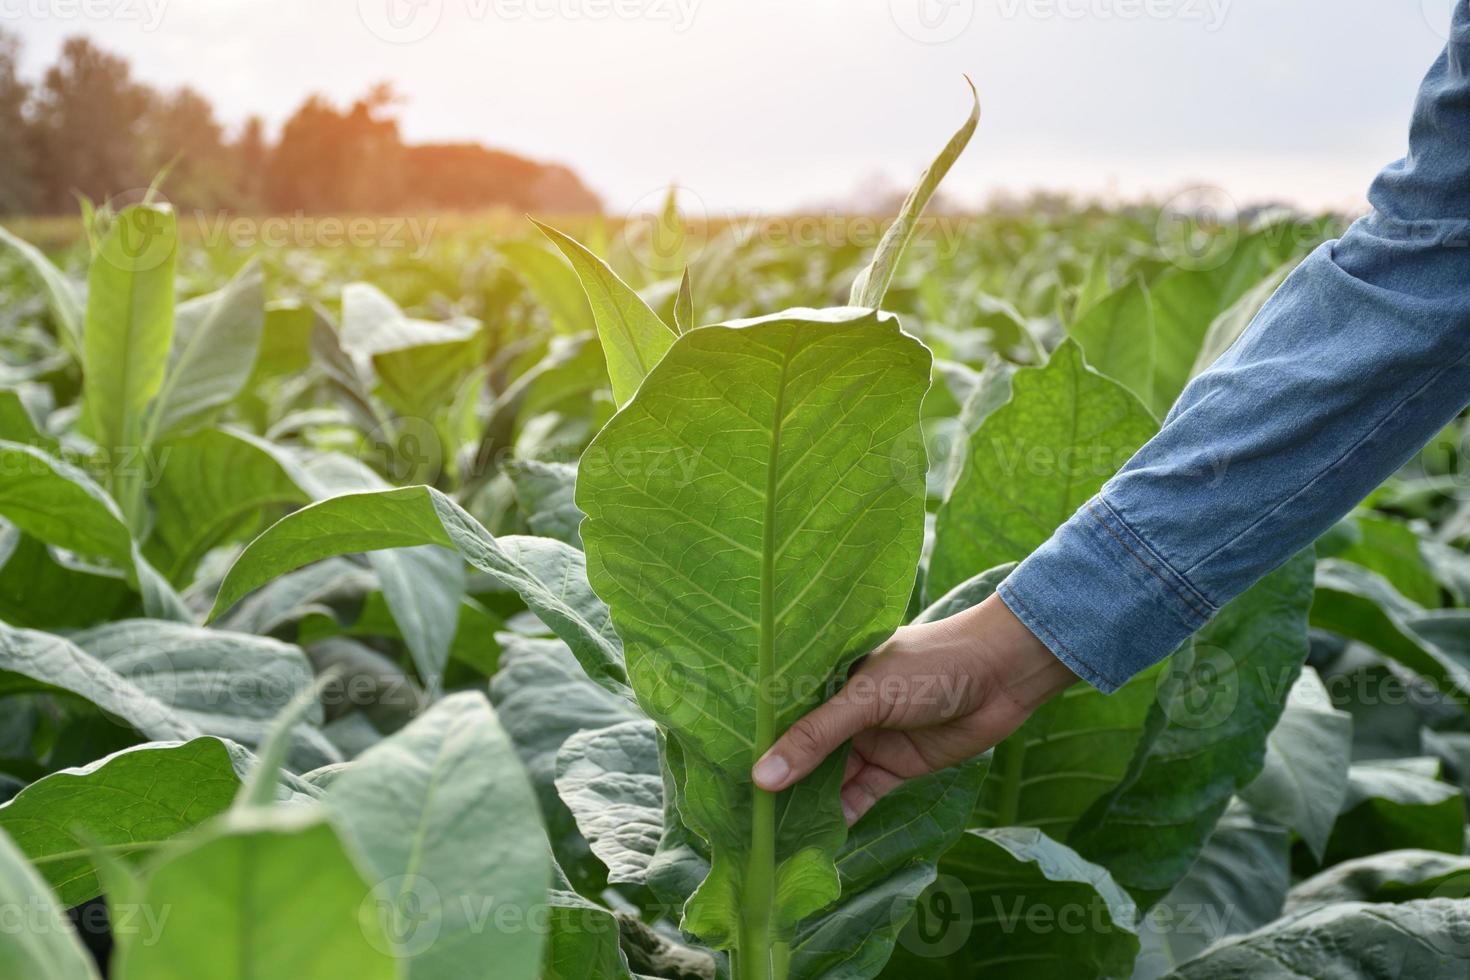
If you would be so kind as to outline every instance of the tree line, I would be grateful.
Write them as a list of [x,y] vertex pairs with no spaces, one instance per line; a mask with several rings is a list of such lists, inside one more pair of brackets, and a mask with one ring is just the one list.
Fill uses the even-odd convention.
[[220,121],[208,100],[190,86],[164,92],[137,81],[128,62],[79,36],[66,40],[55,63],[34,81],[20,76],[20,40],[0,31],[0,214],[52,214],[73,212],[80,194],[96,202],[145,188],[167,167],[164,195],[180,208],[223,209],[245,212],[368,213],[419,210],[463,210],[503,206],[546,213],[595,212],[601,204],[572,171],[470,143],[413,145],[403,143],[394,111],[398,101],[389,85],[380,85],[344,109],[317,95],[308,97],[271,141],[261,118],[254,116],[233,132]]

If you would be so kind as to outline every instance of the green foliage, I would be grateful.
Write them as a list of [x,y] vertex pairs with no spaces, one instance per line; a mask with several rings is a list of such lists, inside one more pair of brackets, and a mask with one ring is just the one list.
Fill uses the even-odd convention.
[[83,948],[59,901],[6,834],[0,830],[0,904],[9,909],[25,910],[28,917],[24,928],[10,927],[0,932],[0,970],[7,976],[33,978],[37,980],[90,980],[99,976],[90,957]]
[[[835,790],[845,759],[835,755],[815,777],[778,797],[753,788],[748,770],[783,730],[820,700],[822,689],[897,625],[911,590],[922,534],[924,466],[917,425],[930,370],[928,351],[900,333],[895,320],[870,313],[796,311],[736,325],[700,329],[680,337],[626,408],[593,441],[581,463],[577,491],[591,583],[608,602],[627,651],[629,676],[641,703],[672,734],[685,758],[682,815],[712,849],[713,871],[685,910],[684,928],[719,948],[741,947],[744,958],[765,957],[771,943],[789,941],[799,921],[834,900],[840,891],[832,858],[845,835]],[[659,568],[672,587],[655,593],[639,587],[640,568]],[[680,411],[692,399],[706,406],[697,417]]]
[[1057,527],[1095,494],[1104,482],[1158,427],[1146,408],[1129,390],[1088,368],[1076,343],[1064,342],[1044,367],[1022,369],[1013,378],[1011,399],[987,416],[973,433],[963,465],[937,516],[935,546],[925,586],[928,596],[937,597],[971,576],[1003,563],[1020,560],[1045,541]]
[[[96,975],[59,911],[102,894],[113,918],[112,977],[733,978],[1306,976],[1463,974],[1464,859],[1470,513],[1460,500],[1464,422],[1457,422],[1314,549],[1265,578],[1170,659],[1107,697],[1078,684],[977,761],[906,783],[845,829],[836,797],[843,756],[776,798],[753,790],[748,768],[780,730],[840,683],[850,665],[904,622],[933,622],[980,603],[1150,436],[1187,380],[1220,356],[1329,221],[1245,227],[1209,269],[1175,264],[1152,209],[1044,209],[966,216],[950,244],[901,261],[940,179],[971,136],[973,113],[911,194],[877,249],[786,245],[733,223],[687,221],[671,191],[653,228],[593,222],[527,242],[508,220],[447,218],[413,259],[376,248],[235,250],[177,234],[167,209],[88,204],[82,247],[54,256],[4,232],[0,240],[0,904],[21,901],[46,928],[0,931],[0,974],[76,978]],[[354,122],[322,102],[287,126],[285,162],[326,150],[306,122],[335,127],[340,151],[390,168],[482,167],[474,152],[405,157],[379,101]],[[302,167],[258,181],[257,194],[369,201],[358,160],[334,159],[330,186]],[[76,105],[87,88],[70,69],[57,78],[56,110]],[[74,43],[65,58],[116,82],[115,67]],[[184,97],[166,107],[174,133],[203,117]],[[208,170],[183,169],[192,196]]]
[[488,930],[477,917],[499,907],[526,911],[544,899],[549,878],[549,855],[541,842],[540,820],[530,782],[483,694],[465,692],[446,697],[399,732],[374,746],[330,785],[326,802],[338,813],[342,829],[364,857],[389,903],[388,930],[408,962],[408,976],[432,978],[470,975],[490,963],[509,977],[532,976],[540,959],[542,934],[528,921]]
[[538,222],[537,226],[571,263],[589,302],[607,360],[607,367],[617,404],[626,404],[642,382],[671,346],[676,335],[611,268],[584,246],[559,231]]
[[166,841],[227,810],[241,783],[228,747],[216,738],[200,738],[184,743],[154,743],[129,749],[80,768],[56,772],[33,783],[0,808],[0,826],[68,906],[75,906],[97,895],[101,888],[88,851],[104,849],[114,857],[142,860]]
[[1300,977],[1365,976],[1412,976],[1429,980],[1449,980],[1464,973],[1463,933],[1470,920],[1470,910],[1463,901],[1440,898],[1393,905],[1376,905],[1353,902],[1341,903],[1281,919],[1247,935],[1224,940],[1170,974],[1171,980],[1231,980],[1248,977],[1264,980],[1295,980]]
[[177,222],[172,211],[159,207],[135,206],[120,213],[105,234],[89,275],[83,356],[84,374],[84,407],[90,431],[104,453],[109,454],[111,480],[123,512],[134,529],[142,526],[141,478],[136,471],[145,446],[145,413],[164,383],[167,358],[175,330],[174,271],[177,249]]
[[373,891],[319,808],[305,806],[233,811],[210,824],[202,832],[163,851],[148,870],[139,898],[144,909],[171,909],[171,915],[153,930],[119,931],[113,974],[125,980],[263,980],[288,976],[340,976],[371,980],[396,980],[404,975],[379,915]]

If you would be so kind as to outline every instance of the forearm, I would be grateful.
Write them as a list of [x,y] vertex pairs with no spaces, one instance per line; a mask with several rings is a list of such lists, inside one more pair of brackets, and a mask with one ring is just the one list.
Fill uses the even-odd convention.
[[1375,213],[1357,222],[1340,241],[1321,246],[1296,270],[1232,349],[1188,386],[1159,433],[1085,506],[1003,584],[999,595],[1069,668],[1106,691],[1170,653],[1224,604],[1312,541],[1403,464],[1470,401],[1470,6],[1461,2],[1450,47],[1426,79],[1415,113],[1409,158],[1385,169],[1370,193]]

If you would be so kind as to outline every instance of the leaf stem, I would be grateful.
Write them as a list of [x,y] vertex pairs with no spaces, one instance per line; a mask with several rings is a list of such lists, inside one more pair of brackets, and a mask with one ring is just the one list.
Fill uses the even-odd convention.
[[745,878],[745,893],[742,897],[740,929],[738,939],[741,980],[777,980],[772,953],[771,921],[774,902],[774,811],[775,795],[758,789],[754,793],[752,813],[752,840]]
[[1003,762],[1000,799],[997,806],[996,825],[1000,827],[1014,826],[1019,818],[1019,811],[1021,780],[1024,773],[1024,764],[1026,749],[1024,737],[1017,736],[1004,743],[997,749],[997,753],[1003,753]]
[[[779,980],[785,969],[778,973],[771,928],[775,899],[775,795],[756,788],[752,782],[751,846],[748,854],[737,941],[741,980]],[[768,681],[776,674],[774,645],[776,625],[775,584],[776,519],[780,460],[787,375],[797,334],[791,333],[774,401],[772,430],[765,497],[760,585],[760,614],[757,683],[755,695],[756,721],[752,766],[775,742],[775,706]]]

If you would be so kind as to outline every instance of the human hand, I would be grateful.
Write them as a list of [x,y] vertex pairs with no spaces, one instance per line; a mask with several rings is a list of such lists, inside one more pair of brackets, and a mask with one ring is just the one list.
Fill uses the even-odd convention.
[[905,626],[865,658],[836,695],[795,722],[760,759],[751,772],[757,787],[774,793],[805,777],[845,741],[852,740],[841,796],[844,813],[850,826],[882,797],[907,780],[958,764],[992,747],[1020,726],[1037,707],[1079,679],[1019,621],[998,596],[992,595],[980,604],[942,621]]

